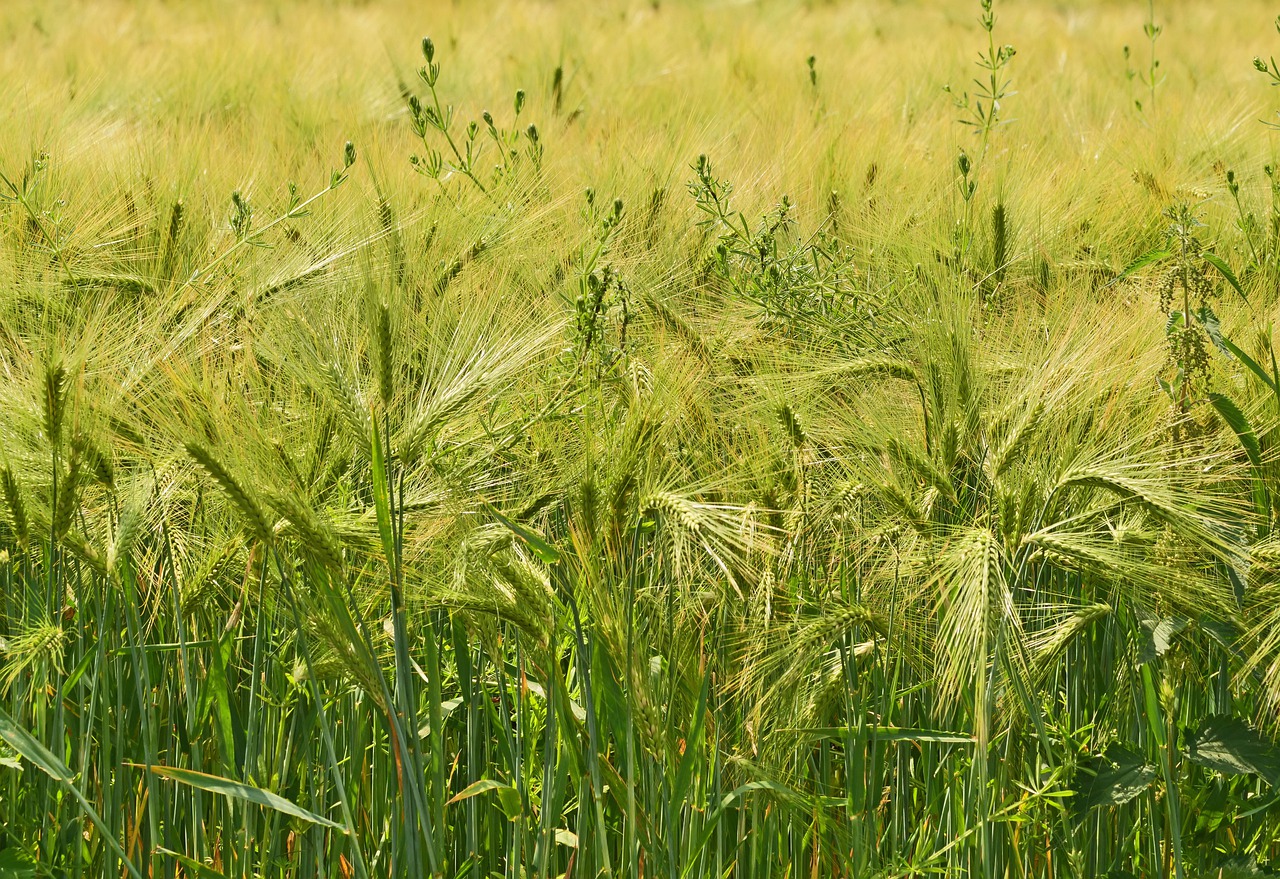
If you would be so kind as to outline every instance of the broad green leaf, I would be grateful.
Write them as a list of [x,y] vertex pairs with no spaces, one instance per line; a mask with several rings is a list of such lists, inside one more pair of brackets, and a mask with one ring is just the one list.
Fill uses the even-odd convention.
[[10,847],[0,851],[0,879],[35,879],[36,873],[36,864],[30,860],[22,853],[18,849]]
[[1141,631],[1137,663],[1144,664],[1163,656],[1169,650],[1177,636],[1189,626],[1190,620],[1170,617],[1159,619],[1141,619]]
[[63,685],[65,692],[70,692],[97,658],[96,641],[87,644],[84,655],[81,660],[72,670]]
[[153,765],[147,768],[154,774],[160,777],[226,797],[240,800],[273,810],[315,824],[346,832],[343,826],[302,808],[290,801],[271,792],[246,784],[220,777],[175,767]]
[[1205,261],[1215,268],[1244,301],[1248,301],[1247,297],[1235,275],[1226,263],[1214,254],[1206,251],[1201,254]]
[[1220,320],[1210,307],[1204,306],[1194,314],[1217,349],[1230,359],[1233,355],[1231,351],[1227,346],[1225,338],[1222,334]]
[[1193,874],[1194,879],[1264,879],[1275,875],[1274,871],[1260,869],[1255,859],[1251,856],[1237,855],[1226,860],[1206,871]]
[[1093,772],[1093,776],[1077,787],[1078,807],[1082,812],[1103,805],[1123,805],[1147,789],[1156,776],[1157,769],[1143,760],[1139,754],[1121,745],[1113,743],[1101,757],[1097,757],[1087,763],[1083,773]]
[[1226,774],[1247,774],[1258,775],[1273,785],[1280,785],[1280,748],[1238,718],[1227,715],[1218,715],[1206,719],[1188,739],[1188,756],[1195,762]]
[[555,564],[561,560],[562,553],[537,532],[508,518],[502,514],[491,505],[485,504],[486,508],[491,515],[511,531],[524,543],[544,562],[550,565]]

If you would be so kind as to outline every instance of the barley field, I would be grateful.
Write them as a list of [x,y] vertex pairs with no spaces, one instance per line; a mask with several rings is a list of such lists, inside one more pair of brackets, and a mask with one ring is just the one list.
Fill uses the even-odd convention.
[[1002,879],[1261,877],[1280,869],[1280,380],[1274,324],[1280,289],[1280,23],[1261,0],[756,0],[254,0],[6,0],[0,22],[0,879],[177,879],[971,877]]

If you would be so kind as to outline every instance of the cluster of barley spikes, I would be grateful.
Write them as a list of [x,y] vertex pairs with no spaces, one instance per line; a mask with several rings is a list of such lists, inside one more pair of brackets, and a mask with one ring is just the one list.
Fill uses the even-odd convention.
[[[1268,316],[1277,305],[1280,221],[1263,83],[1235,45],[1270,16],[1250,0],[1231,16],[1205,19],[1195,3],[1090,3],[1085,18],[1046,3],[866,4],[867,16],[832,3],[506,4],[500,17],[463,3],[439,14],[434,40],[394,45],[414,19],[393,4],[277,4],[274,24],[197,3],[88,7],[63,18],[33,2],[0,9],[0,80],[19,83],[22,99],[0,98],[0,401],[0,879],[394,877],[757,879],[768,877],[1255,877],[1280,867],[1280,379]],[[1153,42],[1160,19],[1160,100],[1135,105],[1117,52],[1080,51],[1080,39]],[[982,46],[977,86],[948,95],[937,84],[973,66],[968,50],[919,60],[920,38]],[[1188,75],[1182,60],[1207,52],[1226,85]],[[155,42],[181,34],[182,58]]]

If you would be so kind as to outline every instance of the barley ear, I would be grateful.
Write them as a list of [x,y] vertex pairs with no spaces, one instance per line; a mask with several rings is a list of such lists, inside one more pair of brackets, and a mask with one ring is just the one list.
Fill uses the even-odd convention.
[[61,361],[53,361],[48,366],[45,373],[44,414],[44,425],[47,439],[54,449],[60,447],[65,413],[66,371]]
[[12,528],[20,546],[25,548],[29,539],[30,529],[29,520],[18,482],[11,469],[7,467],[0,471],[0,483],[2,483],[5,500],[9,512]]
[[232,503],[239,511],[249,532],[256,538],[265,544],[272,544],[273,532],[271,521],[257,499],[220,463],[216,460],[208,450],[196,443],[190,442],[185,445],[188,453],[219,485]]

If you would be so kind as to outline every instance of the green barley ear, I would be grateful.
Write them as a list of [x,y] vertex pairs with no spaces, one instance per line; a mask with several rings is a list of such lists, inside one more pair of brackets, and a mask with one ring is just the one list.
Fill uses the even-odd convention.
[[552,85],[552,90],[553,111],[557,116],[561,112],[563,96],[563,87],[564,71],[562,65],[558,65],[553,72]]
[[67,377],[65,368],[60,361],[54,361],[47,366],[45,377],[44,412],[44,424],[46,435],[51,446],[56,449],[61,445],[63,422],[64,424],[66,383]]
[[109,489],[115,489],[115,475],[114,466],[111,455],[99,445],[86,437],[80,440],[86,471],[102,485]]
[[161,264],[161,275],[167,277],[172,274],[176,257],[177,244],[185,216],[185,207],[182,199],[177,199],[172,206],[170,220],[165,240]]
[[387,238],[393,280],[397,287],[403,285],[406,272],[405,250],[400,229],[396,221],[395,212],[385,193],[379,192],[377,209],[379,225],[382,233]]
[[29,521],[18,482],[11,469],[7,467],[0,471],[0,481],[3,487],[3,492],[9,512],[12,527],[19,544],[24,547],[28,544],[30,530]]
[[778,416],[781,423],[788,435],[795,449],[800,450],[806,446],[808,439],[804,431],[798,416],[790,404],[783,402],[778,408]]
[[245,487],[204,447],[194,442],[188,442],[185,447],[188,453],[218,484],[231,502],[239,511],[244,520],[245,525],[253,536],[265,544],[271,544],[273,536],[272,524],[265,511],[254,495]]
[[345,372],[337,362],[330,360],[324,364],[324,377],[340,413],[346,420],[357,436],[366,437],[370,434],[369,409],[363,400],[359,389],[348,378]]
[[101,553],[80,534],[72,530],[61,537],[61,542],[92,569],[96,573],[105,577],[111,573]]
[[79,485],[82,473],[80,448],[73,448],[67,472],[59,483],[52,525],[54,537],[60,540],[69,530],[77,507]]
[[108,573],[114,574],[119,563],[130,559],[143,523],[146,504],[145,497],[139,495],[129,501],[120,514],[113,541],[107,552],[106,569]]
[[331,527],[323,521],[303,502],[285,495],[274,494],[269,497],[269,502],[291,525],[304,549],[338,577],[343,577],[344,563],[341,546]]

